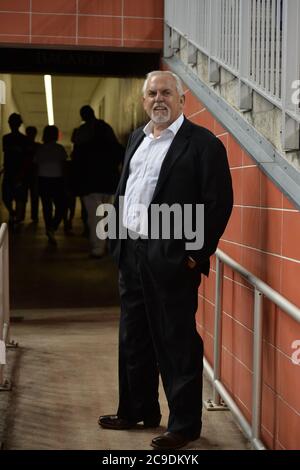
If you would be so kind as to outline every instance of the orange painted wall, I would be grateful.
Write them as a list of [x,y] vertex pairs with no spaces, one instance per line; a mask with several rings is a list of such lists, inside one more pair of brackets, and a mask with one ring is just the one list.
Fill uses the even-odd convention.
[[[185,115],[197,124],[207,127],[221,139],[227,149],[234,189],[234,209],[228,226],[219,245],[221,249],[296,305],[300,307],[300,213],[262,172],[253,160],[190,92],[186,90]],[[262,438],[268,448],[275,449],[300,449],[300,365],[294,365],[291,360],[291,355],[295,350],[291,347],[293,340],[300,340],[300,326],[268,301],[264,301],[263,385],[262,422]],[[222,379],[247,418],[251,418],[252,380],[253,299],[253,289],[239,276],[226,267],[223,296],[222,341]],[[213,259],[212,268],[209,278],[204,278],[199,290],[199,306],[197,314],[197,324],[199,332],[204,340],[206,357],[212,364],[213,352],[214,318],[215,264]]]
[[146,48],[162,49],[163,44],[163,0],[153,0],[145,2],[137,0],[21,0],[0,0],[0,43],[73,45],[84,46],[100,46]]

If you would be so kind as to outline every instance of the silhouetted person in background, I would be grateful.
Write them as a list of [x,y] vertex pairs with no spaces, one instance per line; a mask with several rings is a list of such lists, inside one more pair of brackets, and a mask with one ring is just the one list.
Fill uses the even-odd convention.
[[82,234],[83,236],[87,237],[89,236],[88,217],[87,211],[84,204],[83,200],[83,196],[82,183],[80,176],[80,160],[76,135],[78,128],[74,128],[71,138],[71,142],[74,144],[73,149],[71,153],[72,169],[72,181],[73,189],[75,197],[75,201],[77,196],[79,197],[81,208],[81,217],[84,228]]
[[[38,176],[39,193],[42,201],[43,213],[49,243],[56,245],[56,240],[54,234],[63,218],[65,211],[65,199],[64,176],[64,165],[67,158],[67,154],[63,146],[57,143],[59,132],[57,126],[45,126],[43,134],[43,145],[39,148],[35,158],[37,166]],[[54,207],[54,216],[53,213],[53,205]]]
[[37,133],[37,128],[33,126],[28,126],[25,131],[28,139],[28,147],[26,169],[25,184],[26,182],[26,197],[30,196],[31,218],[32,222],[38,222],[38,207],[39,203],[38,186],[37,165],[35,161],[35,156],[41,144],[35,141]]
[[66,206],[65,204],[64,223],[64,230],[66,234],[70,233],[72,229],[72,222],[75,214],[76,202],[76,197],[75,193],[74,180],[73,161],[68,159],[65,163],[65,168],[64,172],[65,180],[65,198]]
[[78,128],[74,130],[72,137],[72,141],[74,145],[73,154],[74,169],[75,169],[77,192],[82,197],[88,216],[89,234],[90,242],[91,256],[100,258],[105,254],[106,246],[105,240],[101,240],[97,237],[96,232],[97,219],[96,212],[97,207],[101,204],[111,202],[118,183],[120,174],[119,170],[119,166],[123,159],[124,152],[124,148],[118,141],[111,126],[104,121],[96,118],[93,110],[89,105],[85,105],[80,110],[80,114],[84,123]]
[[25,215],[26,193],[26,189],[24,181],[24,171],[26,158],[28,147],[28,141],[25,135],[19,131],[22,121],[20,114],[12,113],[9,117],[8,122],[12,132],[3,136],[4,168],[4,173],[2,189],[2,193],[3,201],[9,213],[9,222],[18,224],[24,220]]

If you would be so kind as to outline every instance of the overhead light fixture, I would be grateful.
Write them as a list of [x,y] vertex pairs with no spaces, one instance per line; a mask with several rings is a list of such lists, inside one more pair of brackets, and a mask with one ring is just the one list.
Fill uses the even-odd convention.
[[47,112],[48,118],[48,124],[50,125],[54,125],[54,118],[53,105],[52,86],[52,79],[51,75],[44,75],[44,81],[46,97]]
[[0,80],[0,104],[6,104],[6,85],[4,81],[2,80]]

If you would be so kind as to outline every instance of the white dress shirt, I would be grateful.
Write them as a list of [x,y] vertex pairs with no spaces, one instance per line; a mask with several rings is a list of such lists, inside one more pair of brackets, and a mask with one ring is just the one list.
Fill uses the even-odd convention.
[[139,210],[139,205],[142,205],[148,209],[152,199],[160,172],[162,163],[173,140],[184,120],[183,113],[169,127],[163,130],[160,136],[154,138],[153,131],[153,124],[151,120],[144,128],[145,137],[131,159],[129,169],[129,174],[124,197],[123,220],[124,227],[143,235],[148,235],[148,219],[146,213]]

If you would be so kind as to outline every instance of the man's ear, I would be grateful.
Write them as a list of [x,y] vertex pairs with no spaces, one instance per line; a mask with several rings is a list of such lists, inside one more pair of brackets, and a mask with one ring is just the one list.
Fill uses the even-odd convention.
[[180,100],[180,102],[183,106],[185,103],[185,95],[181,95]]

